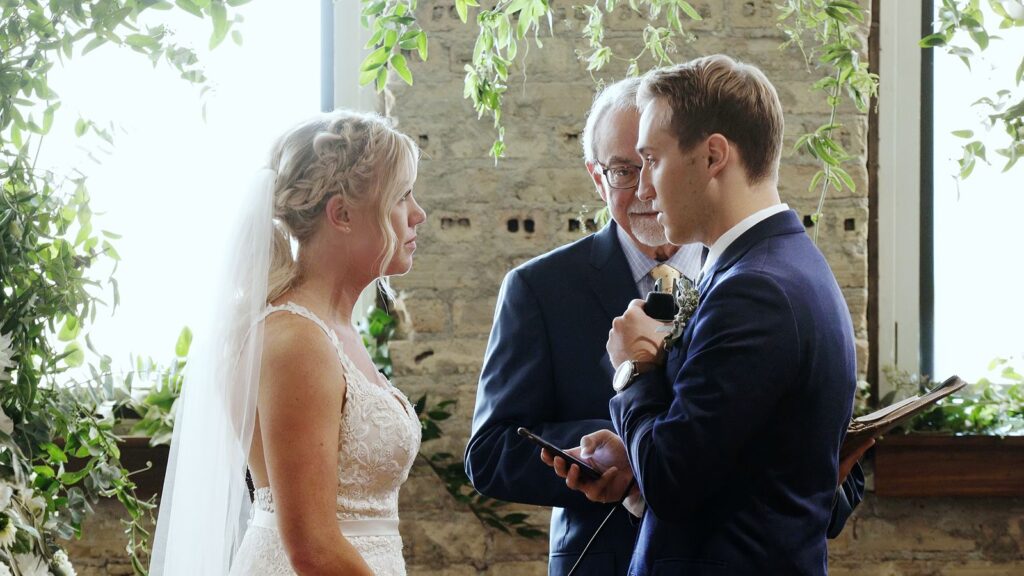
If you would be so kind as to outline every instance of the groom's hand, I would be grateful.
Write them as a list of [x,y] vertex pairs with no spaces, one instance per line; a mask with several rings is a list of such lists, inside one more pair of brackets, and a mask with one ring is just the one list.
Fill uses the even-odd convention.
[[[582,492],[589,500],[600,503],[611,503],[618,502],[624,497],[633,480],[633,475],[627,459],[625,448],[620,438],[609,430],[602,430],[581,438],[581,446],[567,451],[571,455],[589,463],[603,475],[598,479],[591,480],[581,475],[578,465],[570,465],[563,458],[555,456],[546,450],[542,450],[541,457],[544,462],[555,469],[556,474],[565,479],[568,488]],[[638,489],[634,487],[633,491],[638,493]]]
[[644,301],[636,298],[629,305],[623,315],[613,320],[612,327],[607,344],[607,350],[613,368],[627,360],[662,363],[664,354],[661,344],[668,333],[665,328],[668,324],[649,317],[644,311]]

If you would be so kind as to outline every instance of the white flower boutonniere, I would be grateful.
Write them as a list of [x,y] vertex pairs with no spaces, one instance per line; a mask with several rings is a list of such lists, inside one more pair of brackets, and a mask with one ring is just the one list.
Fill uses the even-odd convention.
[[671,332],[663,341],[663,347],[667,351],[679,341],[699,303],[699,293],[690,280],[683,278],[675,285],[675,299],[677,311],[672,321]]

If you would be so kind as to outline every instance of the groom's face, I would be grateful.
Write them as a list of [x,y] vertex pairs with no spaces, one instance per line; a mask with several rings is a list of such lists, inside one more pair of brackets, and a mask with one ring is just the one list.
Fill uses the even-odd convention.
[[598,192],[607,205],[613,219],[628,235],[640,244],[651,247],[659,247],[667,243],[662,226],[658,223],[650,202],[640,201],[636,195],[636,186],[625,188],[613,188],[602,171],[609,169],[622,171],[639,168],[642,161],[636,149],[640,114],[634,110],[609,111],[596,131],[596,163],[588,163],[588,168],[593,178]]
[[708,176],[701,153],[702,144],[695,145],[688,150],[681,150],[677,136],[671,127],[672,109],[664,98],[653,98],[644,104],[640,122],[637,148],[644,162],[638,190],[639,198],[650,202],[657,213],[657,220],[664,228],[668,241],[677,245],[703,240],[703,224],[707,222],[705,194],[708,183]]

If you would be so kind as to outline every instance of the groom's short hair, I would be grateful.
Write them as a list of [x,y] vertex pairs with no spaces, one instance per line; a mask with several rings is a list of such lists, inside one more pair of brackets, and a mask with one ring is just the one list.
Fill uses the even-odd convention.
[[784,128],[783,114],[776,90],[761,70],[752,65],[740,63],[725,55],[711,55],[680,64],[653,70],[643,77],[638,96],[638,102],[642,109],[651,99],[664,98],[672,109],[669,129],[674,132],[682,150],[687,150],[712,134],[721,134],[737,147],[750,184],[777,178]]

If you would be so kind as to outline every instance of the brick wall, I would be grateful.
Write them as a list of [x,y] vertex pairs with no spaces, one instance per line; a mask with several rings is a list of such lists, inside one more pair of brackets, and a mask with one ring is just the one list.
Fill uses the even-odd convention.
[[[508,269],[528,259],[580,236],[569,224],[586,207],[591,210],[601,204],[582,165],[579,137],[595,83],[576,59],[583,16],[556,2],[555,36],[543,36],[544,48],[529,47],[526,82],[519,73],[511,78],[504,113],[509,156],[496,166],[486,153],[494,137],[488,120],[477,121],[470,103],[462,99],[463,66],[469,61],[474,39],[456,15],[453,2],[420,2],[419,20],[430,36],[430,61],[412,65],[416,85],[393,84],[393,115],[424,150],[416,193],[430,215],[421,232],[414,271],[394,283],[403,294],[410,315],[405,338],[392,344],[396,383],[413,398],[427,392],[432,400],[458,399],[455,417],[445,423],[446,437],[425,445],[425,450],[462,453],[469,429],[477,381],[500,281]],[[870,495],[830,550],[833,575],[990,575],[1024,573],[1024,500],[878,499]],[[787,127],[780,186],[784,201],[803,215],[813,212],[818,196],[805,188],[816,167],[790,150],[797,136],[827,122],[827,110],[820,94],[809,91],[813,80],[797,50],[780,51],[774,0],[737,1],[715,0],[693,2],[706,20],[691,26],[698,42],[679,47],[679,60],[721,51],[761,67],[777,87],[786,113]],[[427,467],[417,464],[403,490],[400,505],[409,571],[414,575],[545,575],[547,543],[508,536],[482,526],[472,513],[452,500]],[[832,196],[825,207],[819,242],[847,298],[857,335],[860,371],[867,367],[867,227],[866,118],[844,108],[842,143],[862,161],[849,168],[858,192]],[[81,575],[126,573],[114,507],[103,503],[84,531],[86,539],[71,546]],[[625,11],[607,19],[607,42],[624,54],[635,51],[644,20]],[[621,78],[625,67],[612,66],[603,75],[609,79]],[[539,523],[546,524],[546,511],[525,507]]]

